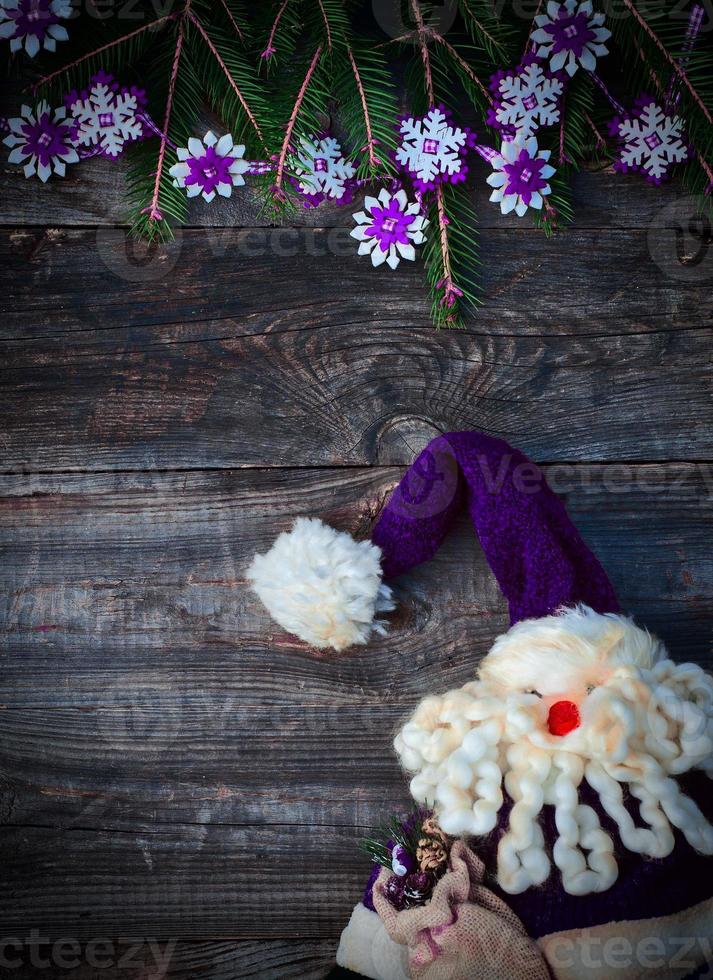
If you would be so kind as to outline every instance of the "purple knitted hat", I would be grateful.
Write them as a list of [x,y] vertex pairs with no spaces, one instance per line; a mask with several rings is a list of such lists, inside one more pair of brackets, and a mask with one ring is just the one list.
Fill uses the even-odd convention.
[[488,562],[509,605],[511,623],[546,616],[563,607],[585,604],[601,614],[620,610],[614,591],[600,563],[587,547],[538,467],[505,441],[474,431],[448,433],[433,440],[409,466],[373,529],[370,541],[355,542],[346,532],[338,532],[315,519],[299,519],[290,532],[281,533],[267,554],[255,557],[247,573],[251,585],[272,616],[282,627],[313,645],[341,650],[355,643],[365,643],[373,632],[386,632],[378,614],[395,608],[390,589],[381,579],[391,580],[434,556],[456,518],[466,507]]

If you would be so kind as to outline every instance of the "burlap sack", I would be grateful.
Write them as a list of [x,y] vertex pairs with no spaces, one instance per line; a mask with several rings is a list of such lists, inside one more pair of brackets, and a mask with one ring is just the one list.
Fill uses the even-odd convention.
[[528,937],[520,920],[510,908],[483,884],[484,864],[460,839],[452,845],[447,873],[437,882],[430,901],[426,905],[397,912],[385,896],[384,887],[390,875],[388,869],[383,869],[373,889],[374,905],[392,939],[408,947],[410,976],[416,980],[550,980],[549,970],[536,944]]

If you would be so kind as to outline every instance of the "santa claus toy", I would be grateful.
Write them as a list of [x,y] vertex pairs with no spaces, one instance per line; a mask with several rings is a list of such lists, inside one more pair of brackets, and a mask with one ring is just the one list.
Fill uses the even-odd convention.
[[[401,975],[433,978],[543,976],[617,978],[703,976],[713,956],[713,678],[694,663],[675,664],[660,641],[622,614],[612,585],[536,467],[509,444],[477,432],[455,432],[435,439],[409,467],[374,527],[370,542],[359,542],[314,520],[301,520],[250,566],[252,586],[276,621],[311,644],[340,650],[387,628],[382,615],[394,606],[388,581],[432,557],[462,509],[468,510],[486,558],[509,604],[511,625],[477,666],[474,678],[458,689],[425,697],[394,738],[415,801],[429,809],[441,832],[459,845],[452,853],[473,880],[464,902],[494,909],[533,943],[541,962],[528,975],[505,957],[462,958],[463,943],[453,943],[454,921],[431,927],[422,902],[415,950],[396,957],[382,953],[382,967],[373,961],[373,940],[407,943],[408,933],[397,920],[416,909],[388,910],[387,872],[382,873],[343,940],[342,967],[376,978]],[[483,949],[494,941],[492,928],[483,925]],[[449,876],[434,885],[433,909],[439,905],[437,891]],[[371,948],[366,968],[357,950]],[[458,907],[450,897],[443,908]]]

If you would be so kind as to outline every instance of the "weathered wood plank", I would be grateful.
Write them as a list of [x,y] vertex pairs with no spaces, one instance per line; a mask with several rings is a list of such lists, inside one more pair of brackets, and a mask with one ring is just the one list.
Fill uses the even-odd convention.
[[240,338],[226,334],[199,341],[69,346],[26,345],[6,352],[5,383],[0,391],[0,413],[3,419],[3,472],[175,469],[203,467],[345,465],[400,462],[410,457],[411,442],[454,429],[479,428],[505,437],[539,461],[709,459],[713,456],[712,329],[645,333],[628,337],[503,337],[394,327],[376,333],[363,321],[326,326],[322,329]]
[[[367,258],[357,256],[347,229],[186,229],[177,241],[158,250],[127,239],[122,229],[47,229],[9,228],[0,230],[0,259],[6,272],[6,290],[0,300],[0,338],[35,340],[53,338],[80,343],[188,341],[208,336],[233,337],[328,326],[370,325],[377,336],[390,326],[431,327],[424,293],[422,263],[402,263],[396,271],[372,268]],[[713,278],[713,246],[700,263],[689,266],[671,250],[669,238],[649,239],[645,230],[591,229],[576,226],[546,242],[536,230],[484,229],[482,238],[484,306],[469,323],[474,334],[551,336],[566,334],[605,336],[705,326],[711,323],[710,283]]]
[[198,829],[202,833],[207,825],[282,832],[288,838],[292,827],[332,827],[353,828],[379,825],[386,809],[405,805],[408,794],[391,746],[393,734],[409,710],[403,700],[390,704],[361,702],[358,706],[292,705],[277,703],[260,708],[243,705],[241,697],[195,691],[157,697],[149,690],[134,696],[132,705],[114,701],[114,690],[109,685],[96,709],[75,702],[75,708],[38,711],[7,708],[0,715],[3,750],[3,773],[0,795],[3,827],[52,827],[70,843],[77,828],[137,835]]
[[[43,943],[33,950],[28,944],[21,951],[11,946],[7,951],[7,958],[14,964],[8,968],[0,967],[0,980],[47,980],[49,968],[56,968],[63,980],[186,980],[290,980],[322,980],[334,964],[336,947],[335,940],[303,940],[275,939],[270,941],[214,942],[191,942],[150,940],[146,942],[128,939],[96,940],[75,950],[71,939],[66,943]],[[65,965],[79,960],[77,968]]]
[[[531,261],[500,241],[503,267],[488,274],[505,278],[470,331],[434,331],[410,271],[387,282],[349,257],[307,268],[298,256],[282,262],[283,279],[269,278],[275,256],[246,259],[238,292],[234,254],[216,258],[197,232],[198,251],[167,297],[153,280],[136,292],[97,263],[92,232],[70,232],[64,249],[54,244],[29,277],[14,270],[2,330],[21,339],[3,344],[4,383],[0,391],[4,471],[28,471],[346,464],[401,461],[412,434],[475,427],[505,435],[539,460],[710,458],[713,451],[713,422],[710,297],[705,281],[682,286],[645,272],[631,255],[631,236],[618,232],[619,250],[594,279],[586,255],[565,257],[541,278],[537,312],[529,315],[533,284],[518,273]],[[572,306],[563,305],[560,275],[570,274]],[[22,250],[7,236],[5,254],[13,268]]]
[[0,828],[3,855],[1,909],[6,935],[34,926],[51,936],[68,935],[83,940],[105,935],[156,936],[163,938],[268,938],[337,937],[369,874],[369,859],[356,848],[359,828],[295,826],[279,828],[234,827],[208,823],[197,827],[158,829],[139,835],[77,828],[68,834],[51,828]]

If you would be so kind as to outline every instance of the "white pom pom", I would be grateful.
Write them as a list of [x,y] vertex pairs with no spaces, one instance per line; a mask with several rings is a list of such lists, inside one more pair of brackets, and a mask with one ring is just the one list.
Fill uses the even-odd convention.
[[285,629],[313,646],[341,650],[353,645],[366,643],[373,632],[384,634],[385,624],[376,618],[377,614],[395,608],[390,589],[382,583],[381,550],[369,541],[357,542],[347,533],[337,531],[317,519],[297,519],[292,530],[280,535],[266,555],[256,555],[247,572],[248,581],[274,620]]

